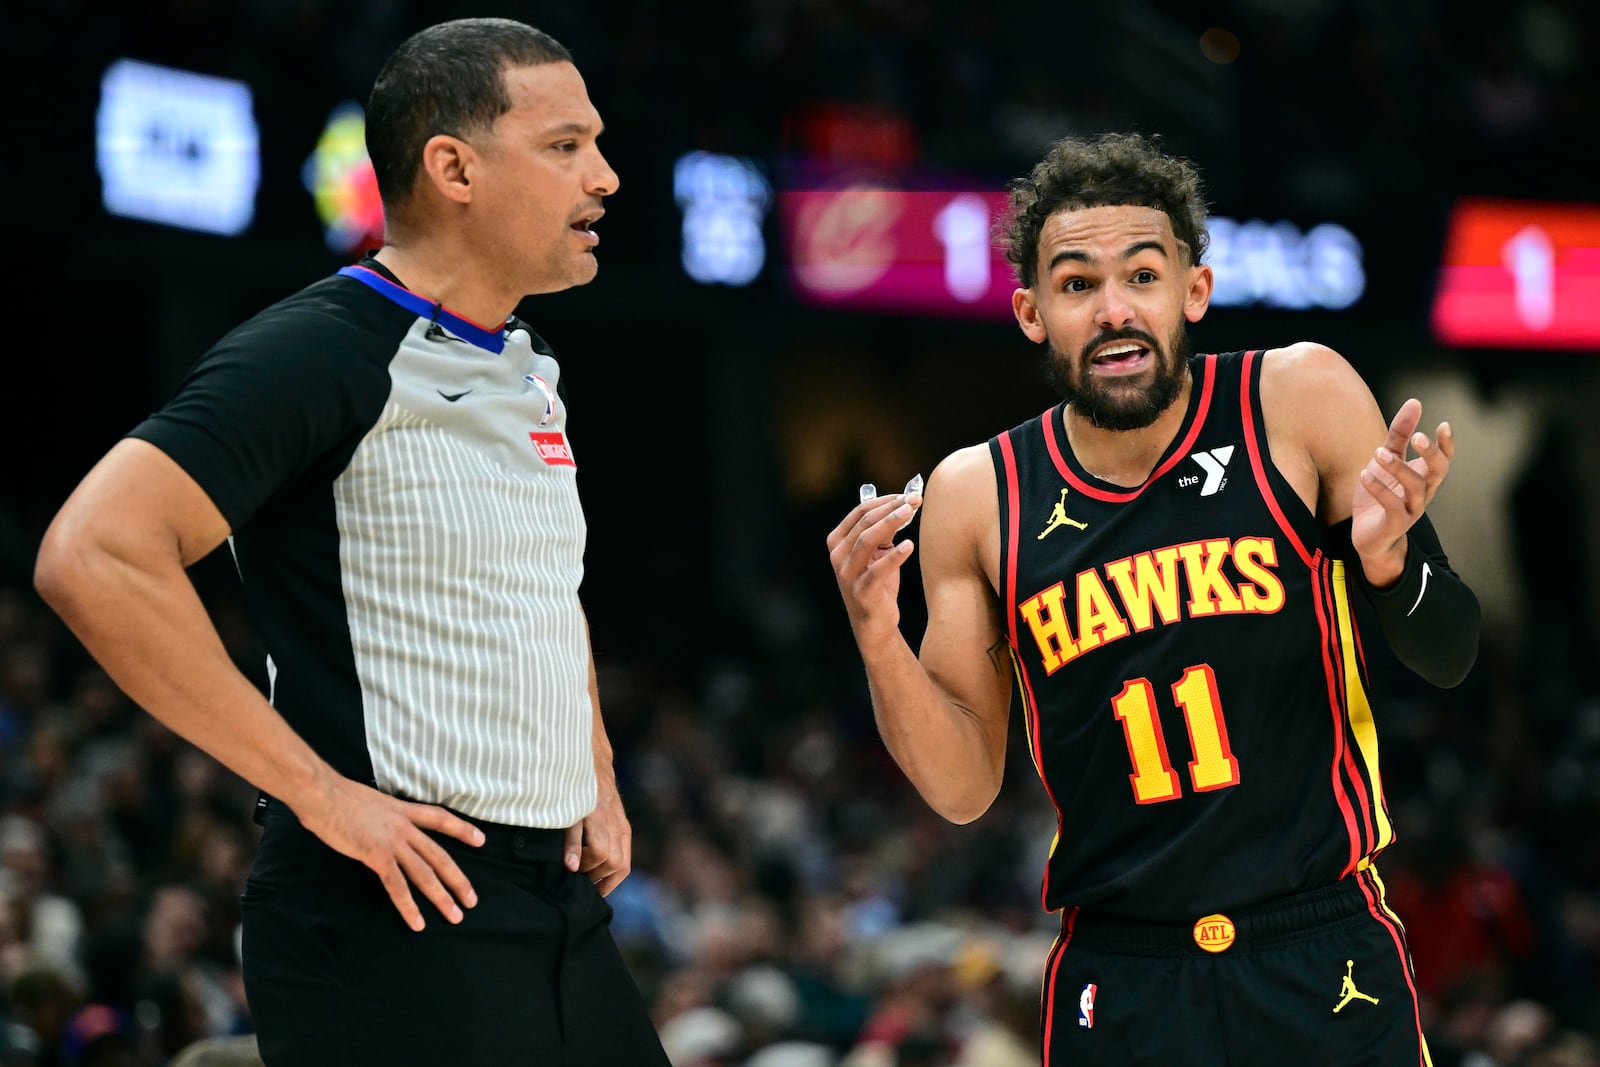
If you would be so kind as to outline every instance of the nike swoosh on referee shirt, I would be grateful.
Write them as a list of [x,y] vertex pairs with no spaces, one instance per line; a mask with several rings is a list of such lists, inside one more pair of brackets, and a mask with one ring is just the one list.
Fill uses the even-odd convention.
[[463,344],[471,344],[466,339],[452,335],[437,324],[433,322],[425,332],[425,338],[434,341],[443,340]]
[[1422,581],[1418,596],[1411,608],[1407,613],[1407,618],[1414,612],[1419,605],[1425,593],[1428,578],[1431,572],[1431,569],[1428,562],[1424,561],[1422,565]]

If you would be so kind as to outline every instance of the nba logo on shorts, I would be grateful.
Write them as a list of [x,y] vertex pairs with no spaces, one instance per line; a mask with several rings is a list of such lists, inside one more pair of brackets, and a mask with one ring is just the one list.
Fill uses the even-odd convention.
[[1094,1024],[1094,1002],[1098,986],[1092,982],[1084,986],[1080,996],[1078,1026],[1085,1028],[1092,1028]]

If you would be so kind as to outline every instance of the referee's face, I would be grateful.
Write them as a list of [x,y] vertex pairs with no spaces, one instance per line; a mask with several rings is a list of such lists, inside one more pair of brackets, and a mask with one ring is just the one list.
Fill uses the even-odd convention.
[[619,181],[596,144],[603,125],[577,69],[571,63],[561,62],[506,69],[503,75],[512,107],[496,120],[491,136],[483,140],[472,199],[475,209],[469,216],[474,246],[496,262],[492,265],[508,279],[517,279],[524,295],[551,292],[587,283],[596,276],[599,239],[595,224],[603,213],[602,199],[616,191]]

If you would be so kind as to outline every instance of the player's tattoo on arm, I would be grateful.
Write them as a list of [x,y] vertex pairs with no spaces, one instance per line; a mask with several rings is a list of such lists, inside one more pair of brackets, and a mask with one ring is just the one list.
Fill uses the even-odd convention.
[[1009,643],[1002,637],[986,650],[986,654],[997,672],[1003,672],[1009,670],[1011,663]]

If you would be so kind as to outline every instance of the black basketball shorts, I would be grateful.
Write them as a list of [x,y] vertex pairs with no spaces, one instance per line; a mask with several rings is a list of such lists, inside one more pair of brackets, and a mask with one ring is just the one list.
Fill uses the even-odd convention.
[[1193,924],[1139,923],[1067,909],[1062,933],[1047,959],[1042,996],[1042,1062],[1045,1067],[1132,1067],[1138,1065],[1225,1067],[1429,1067],[1430,1060],[1422,1032],[1414,976],[1402,926],[1383,901],[1382,882],[1370,868],[1329,886],[1224,915],[1197,916]]

